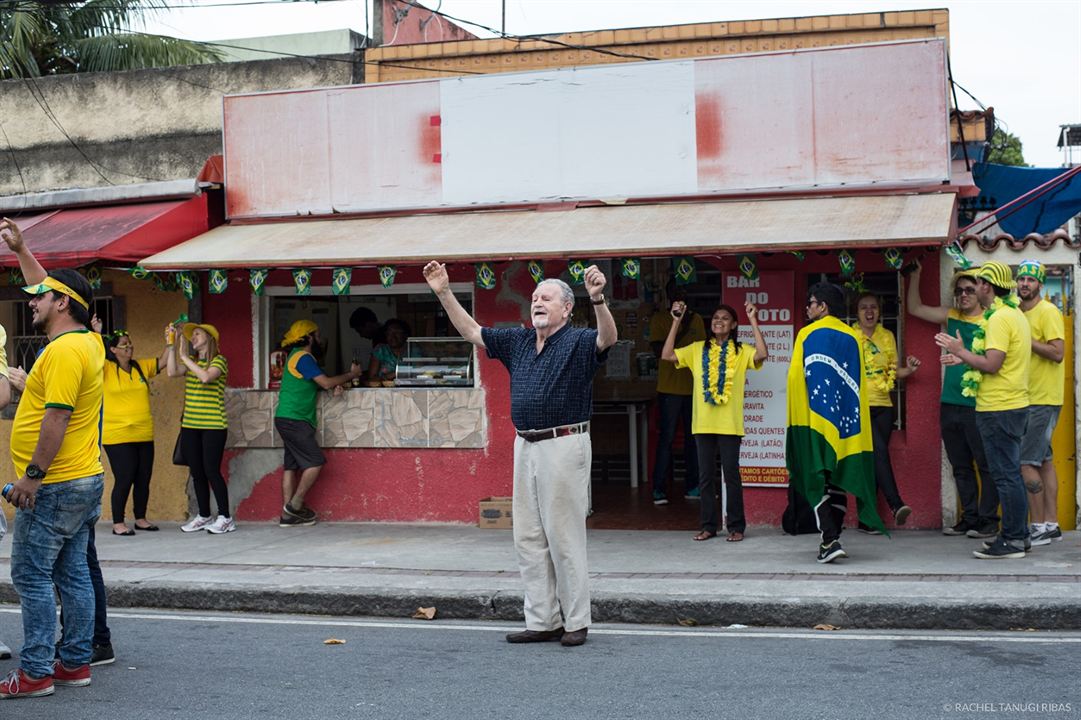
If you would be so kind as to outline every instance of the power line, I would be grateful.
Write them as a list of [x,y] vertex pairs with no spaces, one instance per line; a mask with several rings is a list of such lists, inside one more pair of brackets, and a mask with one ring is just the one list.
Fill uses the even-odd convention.
[[40,89],[32,78],[28,76],[23,79],[30,93],[46,116],[74,148],[105,182],[111,185],[115,185],[101,170],[97,164],[93,161],[71,137],[63,126],[53,113]]
[[[268,5],[278,5],[285,6],[289,5],[312,4],[339,2],[344,0],[244,0],[236,2],[201,3],[196,2],[185,4],[158,4],[149,10],[182,10],[208,8],[223,8]],[[6,3],[0,3],[0,8],[7,5],[13,9],[45,7],[61,4],[54,2],[36,2],[32,0],[14,0]],[[95,9],[112,10],[131,10],[130,6],[96,4]],[[75,3],[63,3],[71,6]],[[71,9],[79,9],[77,6]]]
[[[211,41],[185,40],[194,44],[241,50],[278,56],[329,62],[336,62],[352,65],[359,64],[394,67],[432,72],[439,72],[458,75],[463,74],[481,75],[486,73],[475,71],[447,69],[387,62],[381,62],[353,59],[348,59],[325,55],[307,55],[278,50],[255,48],[232,44]],[[178,40],[176,37],[132,30],[128,30],[127,33],[136,35]]]
[[506,33],[500,30],[437,10],[433,10],[418,3],[413,0],[398,0],[403,3],[416,8],[427,11],[453,21],[482,29],[502,38],[520,41],[534,41],[547,43],[566,48],[594,52],[601,54],[623,58],[647,61],[655,61],[657,58],[610,50],[597,46],[586,46],[569,43],[546,36],[541,35],[531,36],[520,36]]
[[[22,193],[24,197],[24,208],[27,192],[27,187],[25,179],[13,147],[8,136],[1,120],[0,121],[0,133],[2,133],[13,163],[18,173],[22,187]],[[18,212],[21,214],[21,210]]]

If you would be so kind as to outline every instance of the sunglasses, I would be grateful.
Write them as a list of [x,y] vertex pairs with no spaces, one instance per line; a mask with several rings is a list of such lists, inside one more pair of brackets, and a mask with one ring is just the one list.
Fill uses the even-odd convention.
[[954,293],[954,297],[959,297],[963,295],[973,295],[977,292],[975,286],[967,286],[963,287],[959,287],[955,288]]

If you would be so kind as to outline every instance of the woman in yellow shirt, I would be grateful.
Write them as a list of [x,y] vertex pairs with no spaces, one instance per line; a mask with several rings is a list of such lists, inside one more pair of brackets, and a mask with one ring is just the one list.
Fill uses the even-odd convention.
[[[103,404],[102,441],[114,478],[113,490],[110,496],[114,535],[132,536],[136,533],[125,524],[125,510],[129,494],[133,494],[134,529],[144,531],[157,531],[158,527],[149,522],[146,518],[154,456],[154,429],[150,406],[149,380],[157,375],[165,362],[165,353],[159,358],[135,359],[133,342],[126,330],[117,330],[110,335],[102,336],[106,346],[103,385],[104,399]],[[102,322],[95,316],[91,323],[93,330],[100,334]]]
[[[880,324],[881,309],[878,297],[872,293],[864,292],[857,298],[857,320],[851,327],[858,330],[863,342],[865,377],[870,410],[876,485],[888,504],[898,526],[904,525],[912,510],[904,503],[899,493],[889,454],[889,441],[893,428],[893,407],[891,394],[897,379],[905,379],[918,369],[920,362],[915,356],[907,356],[904,366],[898,363],[895,335]],[[860,524],[859,530],[871,534],[879,533]]]
[[692,429],[698,454],[700,498],[700,531],[693,539],[701,542],[717,536],[719,526],[718,507],[717,457],[720,456],[726,493],[725,518],[729,543],[743,540],[746,527],[739,463],[740,447],[744,433],[744,392],[747,368],[760,369],[769,352],[758,325],[756,307],[748,302],[745,306],[754,338],[754,348],[738,341],[738,312],[730,306],[722,304],[713,313],[710,323],[710,338],[675,349],[680,318],[686,310],[686,304],[677,300],[671,307],[673,322],[662,349],[661,358],[691,371],[693,379]]
[[[174,345],[168,345],[167,372],[170,377],[185,376],[185,394],[181,425],[180,444],[184,462],[189,468],[199,513],[181,527],[181,532],[190,533],[205,530],[211,534],[224,534],[236,531],[236,524],[231,515],[227,484],[221,470],[227,436],[227,422],[224,399],[228,373],[228,364],[225,356],[219,352],[220,334],[212,324],[188,322],[179,327],[171,324],[166,330],[168,344],[170,336],[176,341]],[[217,517],[211,516],[210,503],[211,491],[214,496],[218,513]]]

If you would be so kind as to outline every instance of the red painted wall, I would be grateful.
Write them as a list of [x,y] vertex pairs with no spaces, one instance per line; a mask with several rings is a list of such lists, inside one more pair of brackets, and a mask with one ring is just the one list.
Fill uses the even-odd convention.
[[472,33],[444,17],[416,4],[403,2],[396,0],[376,0],[374,11],[381,16],[382,37],[374,39],[378,45],[398,45],[478,39]]

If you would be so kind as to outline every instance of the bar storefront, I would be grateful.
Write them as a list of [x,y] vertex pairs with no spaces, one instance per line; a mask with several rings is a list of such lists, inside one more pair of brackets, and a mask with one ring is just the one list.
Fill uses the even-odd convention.
[[[637,64],[225,97],[226,224],[142,261],[148,271],[185,273],[197,280],[192,312],[218,327],[229,364],[227,478],[241,520],[270,520],[280,513],[281,448],[272,425],[283,331],[297,318],[312,318],[326,339],[327,374],[342,372],[354,359],[374,369],[372,324],[394,325],[396,368],[344,393],[320,397],[319,434],[329,460],[309,501],[328,520],[476,522],[478,500],[511,493],[513,434],[505,369],[458,339],[420,273],[432,258],[448,263],[454,292],[483,326],[526,325],[528,301],[538,277],[559,277],[572,284],[587,264],[601,265],[621,338],[594,383],[594,486],[617,487],[628,503],[648,498],[655,432],[656,363],[649,334],[653,313],[668,313],[664,286],[673,279],[686,290],[691,308],[708,318],[720,300],[741,309],[747,299],[759,306],[771,357],[749,380],[742,459],[749,523],[777,525],[784,505],[784,378],[792,340],[802,322],[807,285],[824,278],[875,291],[883,298],[883,323],[897,335],[900,352],[934,360],[933,327],[903,316],[901,265],[923,256],[924,298],[938,298],[939,248],[952,236],[958,187],[951,184],[942,41],[923,41],[786,53]],[[938,430],[938,377],[927,374],[895,393],[894,463],[918,527],[940,524]],[[890,63],[915,82],[905,85],[861,71],[869,64]],[[739,82],[752,68],[778,80],[747,96]],[[573,323],[592,323],[588,302],[576,305]],[[827,93],[840,83],[844,96]]]

